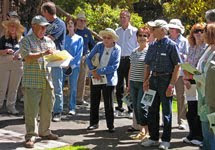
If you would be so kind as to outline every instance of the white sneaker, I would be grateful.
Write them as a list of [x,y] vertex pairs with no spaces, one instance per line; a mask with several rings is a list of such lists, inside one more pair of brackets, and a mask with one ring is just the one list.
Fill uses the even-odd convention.
[[170,146],[170,142],[161,142],[161,145],[160,143],[159,149],[166,150],[168,150]]
[[184,124],[180,124],[178,127],[178,129],[182,130],[186,130],[186,125]]
[[73,109],[71,110],[70,110],[68,114],[71,115],[75,115],[76,113],[74,109]]
[[197,146],[201,146],[202,145],[202,141],[197,140],[193,139],[195,140],[191,140],[190,143]]
[[123,112],[116,110],[115,109],[114,116],[116,117],[120,117],[124,116],[124,112]]
[[158,146],[159,144],[159,142],[158,141],[154,141],[154,140],[149,139],[144,141],[141,143],[142,146],[147,147],[154,146]]
[[125,114],[125,118],[126,116],[127,118],[132,119],[133,117],[133,113],[131,111],[130,113],[126,112]]
[[187,137],[185,137],[181,140],[185,143],[190,144],[191,143],[191,139],[190,141]]
[[19,111],[17,111],[15,107],[8,107],[7,110],[9,114],[11,114],[15,115],[19,113]]

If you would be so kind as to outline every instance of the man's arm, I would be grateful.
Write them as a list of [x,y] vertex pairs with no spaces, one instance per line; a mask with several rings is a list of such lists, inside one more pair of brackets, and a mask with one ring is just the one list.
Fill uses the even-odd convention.
[[172,75],[169,86],[168,87],[166,91],[166,96],[168,97],[173,96],[173,94],[174,86],[177,80],[179,75],[179,71],[180,65],[178,64],[179,65],[175,65],[174,70],[172,74]]

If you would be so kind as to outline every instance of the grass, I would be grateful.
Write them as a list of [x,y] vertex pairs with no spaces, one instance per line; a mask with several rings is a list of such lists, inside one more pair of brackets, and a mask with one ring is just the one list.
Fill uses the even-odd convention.
[[50,150],[88,150],[90,149],[82,146],[64,146],[66,147],[55,148],[47,149]]

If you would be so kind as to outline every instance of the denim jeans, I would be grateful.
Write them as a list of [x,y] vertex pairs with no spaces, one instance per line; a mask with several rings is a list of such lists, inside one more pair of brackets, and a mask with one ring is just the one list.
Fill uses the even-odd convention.
[[131,81],[130,82],[130,93],[132,101],[134,111],[137,123],[138,124],[143,126],[147,125],[147,115],[148,111],[147,106],[143,106],[145,105],[141,103],[141,100],[143,96],[143,82]]
[[55,99],[54,108],[54,114],[58,113],[62,113],[63,109],[63,91],[62,87],[63,83],[63,72],[62,68],[58,67],[53,67],[51,71],[52,77],[54,88]]
[[215,135],[211,129],[210,130],[209,125],[210,127],[209,122],[206,122],[202,121],[201,123],[202,127],[203,139],[203,150],[215,150]]
[[[75,110],[76,106],[76,102],[77,90],[77,83],[80,70],[80,69],[81,68],[77,67],[73,69],[72,72],[72,73],[69,77],[70,93],[69,108],[71,110]],[[63,77],[63,86],[64,88],[64,83],[67,76],[64,74]],[[64,69],[63,69],[64,71],[66,70]]]
[[153,105],[149,107],[148,114],[148,124],[150,139],[153,140],[158,141],[159,139],[159,121],[160,113],[159,115],[160,104],[161,102],[162,107],[163,124],[164,123],[162,138],[161,136],[162,141],[169,142],[170,142],[171,136],[172,116],[172,97],[166,97],[166,91],[171,79],[171,75],[166,75],[162,76],[158,76],[154,77],[154,76],[151,77],[149,82],[150,82],[149,88],[156,91],[156,95],[152,104]]

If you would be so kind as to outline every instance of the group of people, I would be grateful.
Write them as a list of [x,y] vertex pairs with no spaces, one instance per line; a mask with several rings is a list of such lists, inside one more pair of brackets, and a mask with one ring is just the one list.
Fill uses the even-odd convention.
[[[210,10],[206,12],[206,18],[207,24],[203,23],[197,23],[193,25],[187,38],[183,36],[185,29],[179,19],[173,19],[168,23],[164,20],[158,19],[154,21],[147,22],[146,26],[139,28],[132,26],[130,22],[131,14],[126,10],[122,10],[120,14],[120,20],[121,26],[115,30],[107,28],[99,32],[102,41],[95,43],[91,33],[86,26],[86,17],[84,13],[79,13],[76,19],[71,18],[67,18],[66,23],[56,16],[56,8],[54,3],[50,2],[42,3],[41,10],[41,14],[34,17],[31,22],[32,31],[23,36],[26,29],[22,26],[16,13],[11,14],[7,20],[1,23],[4,28],[5,34],[0,40],[0,69],[2,69],[0,87],[0,109],[3,105],[4,99],[7,98],[6,106],[9,113],[17,114],[18,112],[15,107],[17,91],[21,80],[23,89],[24,101],[24,110],[26,130],[25,141],[26,148],[33,148],[37,135],[43,139],[55,140],[59,137],[51,132],[50,127],[51,120],[56,122],[61,121],[64,103],[63,96],[63,88],[67,76],[70,89],[69,108],[68,115],[76,115],[76,104],[87,104],[83,99],[86,75],[88,73],[90,80],[90,123],[86,130],[93,130],[99,128],[99,107],[102,94],[104,100],[105,116],[108,130],[107,131],[111,133],[115,132],[114,121],[114,116],[120,116],[126,112],[123,106],[123,101],[124,93],[130,93],[132,104],[128,106],[127,115],[133,118],[133,123],[127,131],[140,131],[137,135],[130,136],[132,139],[141,140],[141,145],[146,147],[159,145],[160,150],[170,148],[172,121],[172,101],[175,87],[178,107],[178,128],[182,130],[186,128],[186,119],[189,127],[189,134],[183,140],[183,142],[200,146],[205,150],[211,150],[215,149],[215,135],[210,128],[211,124],[206,116],[215,112],[215,107],[213,90],[214,86],[215,56],[215,10]],[[66,68],[59,67],[48,68],[44,56],[52,54],[57,50],[66,50],[74,57]],[[151,106],[146,105],[142,101],[143,94],[149,90],[154,90],[156,93]],[[182,63],[188,63],[200,71],[197,73],[192,73],[181,68]],[[162,113],[163,133],[159,144],[160,111],[160,104],[162,107]],[[116,90],[117,107],[114,112],[114,91]],[[40,120],[39,127],[37,132],[37,118],[39,114]],[[188,108],[185,107],[187,102]]]

